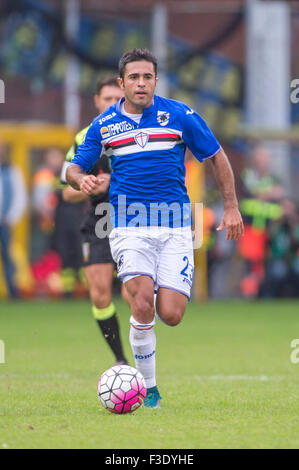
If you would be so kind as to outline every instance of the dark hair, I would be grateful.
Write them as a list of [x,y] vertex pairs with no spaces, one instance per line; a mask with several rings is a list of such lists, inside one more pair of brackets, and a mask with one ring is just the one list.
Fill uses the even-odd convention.
[[153,54],[147,49],[142,48],[136,48],[124,53],[121,57],[119,63],[119,73],[121,78],[125,77],[124,76],[125,68],[127,64],[131,62],[140,61],[144,60],[152,63],[154,67],[154,71],[156,76],[157,74],[157,60]]
[[117,77],[113,76],[111,76],[104,79],[98,81],[96,85],[96,94],[99,95],[103,87],[108,86],[114,86],[119,88],[119,84],[117,80]]

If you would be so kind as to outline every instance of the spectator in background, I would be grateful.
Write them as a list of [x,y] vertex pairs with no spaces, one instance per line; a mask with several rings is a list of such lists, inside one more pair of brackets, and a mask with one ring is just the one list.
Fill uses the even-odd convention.
[[10,254],[11,240],[11,228],[18,223],[26,210],[27,204],[27,192],[23,177],[21,172],[17,166],[11,165],[6,157],[6,147],[0,139],[0,239],[3,268],[7,286],[8,292],[11,298],[18,298],[18,291],[16,286],[14,277],[15,271],[15,267]]
[[56,179],[59,174],[62,163],[62,156],[61,151],[55,148],[50,148],[45,152],[42,164],[38,169],[34,176],[33,183],[32,203],[33,207],[43,219],[53,218],[53,204],[51,204],[53,189],[55,190],[55,183]]
[[42,165],[34,175],[33,181],[32,198],[33,220],[33,235],[32,258],[34,262],[50,250],[51,244],[51,237],[54,227],[54,222],[55,212],[58,200],[56,193],[57,185],[62,164],[62,152],[55,148],[48,149],[44,156]]
[[242,174],[242,179],[244,196],[253,197],[261,200],[270,201],[280,201],[284,195],[284,190],[277,177],[270,173],[271,157],[269,151],[263,145],[258,145],[253,149],[252,160],[252,166],[244,170]]
[[65,154],[61,153],[61,162],[56,192],[57,202],[54,221],[55,225],[52,241],[52,247],[60,256],[62,265],[61,274],[64,297],[68,298],[76,294],[87,294],[86,283],[83,266],[83,259],[81,241],[80,227],[86,210],[90,202],[85,200],[73,203],[64,200],[62,191],[65,185],[61,183],[61,172],[62,166],[65,160]]
[[284,195],[284,189],[276,177],[270,173],[270,155],[267,149],[261,145],[257,145],[253,150],[252,159],[252,166],[245,169],[241,175],[242,185],[242,193],[240,204],[240,209],[244,222],[244,236],[239,240],[238,244],[239,250],[246,263],[245,269],[247,273],[241,282],[241,290],[245,296],[252,297],[258,295],[260,284],[264,278],[264,267],[267,243],[268,238],[267,229],[269,222],[280,218],[282,213],[281,202]]
[[220,203],[216,204],[216,203],[210,208],[205,207],[204,212],[204,219],[206,223],[204,221],[204,228],[209,220],[210,226],[209,241],[207,245],[208,276],[209,296],[214,299],[220,299],[231,298],[233,294],[233,280],[231,267],[232,263],[232,259],[236,246],[236,242],[234,241],[227,242],[226,238],[224,233],[215,229],[220,225],[222,215],[220,211],[221,208]]
[[299,297],[299,212],[294,202],[285,198],[282,202],[282,216],[277,220],[271,222],[269,228],[269,241],[266,265],[266,272],[265,279],[261,287],[261,295],[268,298],[281,297]]
[[57,291],[68,297],[74,293],[78,283],[83,291],[84,276],[82,268],[81,242],[79,228],[84,212],[85,202],[73,204],[64,201],[62,197],[62,188],[60,180],[61,169],[65,158],[64,154],[60,149],[51,148],[44,154],[44,163],[34,176],[34,183],[32,199],[35,215],[38,221],[38,226],[35,230],[35,243],[33,248],[36,252],[33,267],[35,278],[45,281],[48,290],[52,291],[53,272],[60,271],[61,283],[57,282]]

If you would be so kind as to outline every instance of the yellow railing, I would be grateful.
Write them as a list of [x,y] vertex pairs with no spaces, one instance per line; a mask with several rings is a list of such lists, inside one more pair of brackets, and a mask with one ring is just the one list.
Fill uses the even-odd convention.
[[[32,176],[30,152],[35,148],[44,149],[51,147],[55,147],[67,150],[73,141],[75,131],[62,125],[35,123],[10,123],[0,122],[0,137],[10,149],[11,163],[18,166],[22,172],[28,189],[30,188]],[[28,210],[13,230],[12,255],[15,261],[17,270],[16,274],[17,282],[20,286],[25,288],[32,282],[30,273],[28,260],[30,233],[30,223],[29,212]],[[3,276],[0,272],[0,298],[6,297],[6,291],[5,284],[2,280]]]

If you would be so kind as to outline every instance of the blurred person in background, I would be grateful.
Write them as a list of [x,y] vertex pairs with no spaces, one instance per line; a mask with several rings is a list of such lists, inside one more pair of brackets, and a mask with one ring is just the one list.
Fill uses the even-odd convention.
[[[111,253],[108,238],[100,239],[96,236],[95,227],[101,216],[95,215],[95,211],[98,204],[104,202],[109,202],[109,197],[108,190],[104,193],[101,188],[98,193],[89,197],[81,191],[74,190],[71,186],[67,186],[63,191],[63,196],[66,201],[74,203],[82,201],[90,200],[90,207],[81,225],[83,260],[86,278],[88,283],[91,301],[92,301],[92,314],[100,329],[118,364],[127,363],[127,359],[125,358],[121,341],[118,321],[115,306],[112,300],[112,285],[115,266]],[[94,99],[94,103],[96,108],[100,114],[105,111],[108,107],[119,101],[123,94],[120,88],[116,77],[111,77],[98,82]],[[76,154],[78,146],[84,141],[89,126],[82,130],[76,135],[74,143],[67,154],[66,159],[67,161],[62,173],[62,181],[65,181],[65,172],[68,165]],[[96,163],[90,173],[96,176],[100,174],[110,181],[110,164],[107,156],[103,155]],[[123,287],[122,292],[124,297],[125,288]],[[79,226],[77,232],[79,236]]]
[[[69,297],[74,294],[78,284],[82,285],[84,281],[82,269],[82,259],[80,237],[78,232],[83,216],[85,203],[72,204],[65,202],[62,196],[62,189],[60,181],[60,175],[64,159],[64,154],[60,149],[50,148],[45,153],[42,167],[37,172],[34,177],[32,201],[37,220],[39,233],[35,235],[33,248],[38,250],[38,256],[33,265],[33,271],[36,278],[43,281],[50,294],[52,290]],[[60,280],[52,274],[60,272]]]
[[241,290],[244,295],[250,297],[258,296],[260,285],[264,278],[265,272],[264,268],[268,235],[267,229],[269,222],[280,218],[282,213],[281,201],[284,196],[284,191],[283,187],[276,176],[272,175],[270,169],[271,157],[269,151],[263,145],[257,145],[253,150],[251,166],[243,171],[241,175],[242,188],[241,189],[242,194],[240,204],[240,208],[244,221],[244,236],[238,241],[238,247],[241,255],[245,261],[245,276],[241,282]]
[[82,266],[83,260],[81,248],[80,225],[84,217],[87,206],[85,201],[78,201],[74,204],[66,201],[63,196],[64,184],[61,184],[61,171],[65,158],[65,154],[60,150],[60,160],[59,173],[57,177],[56,195],[57,199],[54,221],[54,231],[52,237],[52,248],[57,252],[60,257],[62,265],[61,272],[62,286],[64,297],[69,298],[86,292],[85,284],[86,284],[84,273]]
[[50,148],[44,154],[42,164],[35,173],[33,178],[32,197],[33,223],[33,229],[32,258],[34,262],[50,250],[51,246],[51,237],[54,227],[54,220],[57,203],[57,197],[56,193],[58,177],[60,173],[63,162],[63,155],[57,148]]
[[207,240],[206,245],[208,269],[208,287],[209,297],[215,299],[221,299],[230,298],[233,294],[232,289],[233,281],[232,270],[230,269],[234,252],[236,247],[236,242],[234,241],[227,242],[224,232],[215,230],[221,222],[222,212],[221,200],[215,200],[214,203],[204,207],[204,231],[206,232]]
[[288,199],[284,199],[281,204],[282,208],[282,214],[279,219],[271,222],[269,228],[269,240],[267,253],[265,279],[261,287],[261,295],[268,298],[281,297],[299,297],[299,213],[295,203]]
[[14,277],[15,271],[15,267],[10,253],[11,245],[11,233],[12,227],[18,223],[22,217],[26,209],[28,202],[27,192],[24,180],[21,172],[17,166],[9,164],[6,154],[6,147],[0,139],[0,235],[1,253],[5,278],[9,295],[11,298],[15,299],[19,296]]

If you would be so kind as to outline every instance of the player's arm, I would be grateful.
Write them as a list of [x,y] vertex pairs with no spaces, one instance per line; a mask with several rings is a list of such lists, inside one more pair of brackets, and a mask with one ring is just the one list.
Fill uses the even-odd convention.
[[79,145],[76,154],[72,160],[71,164],[66,168],[66,180],[75,190],[80,191],[89,196],[94,194],[98,194],[99,190],[104,191],[108,189],[109,185],[103,175],[95,176],[91,174],[87,174],[92,168],[102,153],[102,146],[98,121],[98,119],[96,119],[89,128],[87,132],[83,143]]
[[[61,172],[61,179],[62,183],[66,184],[66,175],[67,169],[70,165],[77,152],[78,147],[84,140],[89,127],[87,127],[82,130],[75,136],[75,140],[73,144],[69,149],[66,155],[66,159]],[[83,192],[79,191],[68,185],[63,189],[62,194],[64,201],[72,203],[77,203],[82,202],[88,199],[88,195],[84,194]]]
[[215,176],[218,182],[223,199],[224,207],[224,213],[220,224],[216,230],[220,231],[226,228],[226,240],[237,240],[244,234],[244,228],[242,218],[238,208],[238,203],[236,195],[234,177],[232,169],[228,159],[223,149],[221,148],[213,157],[209,159],[212,165]]
[[79,165],[73,163],[67,168],[66,175],[66,179],[69,184],[76,190],[81,192],[88,196],[97,195],[108,190],[110,182],[110,175],[102,174],[98,176],[95,176],[91,174],[87,175],[82,169]]
[[77,190],[76,190],[70,186],[66,186],[62,191],[62,196],[64,201],[72,203],[77,203],[82,202],[88,199],[88,196],[82,192]]
[[[109,187],[110,181],[110,174],[106,174],[104,173],[97,177],[95,177],[97,181],[96,182],[96,186],[94,186],[91,193],[89,194],[80,189],[79,191],[71,186],[69,186],[63,189],[63,198],[66,202],[75,203],[81,202],[86,200],[91,195],[98,195],[107,191]],[[92,176],[91,174],[86,176]]]
[[235,190],[234,178],[232,169],[228,159],[216,138],[200,115],[190,108],[184,105],[182,114],[181,114],[183,134],[182,135],[184,141],[198,160],[202,162],[209,159],[211,160],[216,178],[218,182],[224,203],[224,213],[221,223],[217,229],[219,231],[226,228],[226,240],[237,240],[243,233],[243,222],[239,210]]

